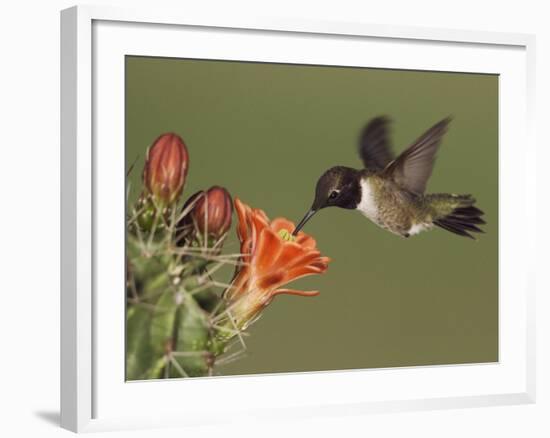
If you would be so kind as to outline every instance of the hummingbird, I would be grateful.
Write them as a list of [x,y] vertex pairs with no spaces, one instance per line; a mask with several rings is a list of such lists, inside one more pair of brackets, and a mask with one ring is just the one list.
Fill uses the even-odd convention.
[[484,233],[478,226],[486,223],[482,217],[484,213],[474,205],[476,201],[470,194],[425,193],[426,186],[433,169],[437,152],[450,123],[450,118],[443,119],[430,128],[394,159],[389,136],[390,119],[384,116],[379,116],[371,120],[360,134],[358,151],[365,167],[361,169],[339,166],[332,167],[322,174],[316,185],[314,200],[311,207],[293,231],[294,237],[316,213],[325,207],[337,207],[358,211],[380,227],[396,235],[406,238],[431,229],[435,226],[458,235],[474,239],[473,233]]

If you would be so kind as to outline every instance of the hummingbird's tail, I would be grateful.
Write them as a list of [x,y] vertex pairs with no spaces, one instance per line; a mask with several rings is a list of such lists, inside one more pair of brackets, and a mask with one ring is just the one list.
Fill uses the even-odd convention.
[[432,194],[426,196],[432,211],[433,223],[441,228],[461,236],[467,237],[475,240],[475,237],[470,233],[483,233],[484,231],[477,226],[482,225],[486,223],[482,216],[485,214],[473,204],[477,201],[470,195]]

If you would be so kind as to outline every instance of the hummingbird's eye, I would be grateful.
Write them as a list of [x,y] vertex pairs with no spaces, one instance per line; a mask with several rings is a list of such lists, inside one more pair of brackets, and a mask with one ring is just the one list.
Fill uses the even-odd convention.
[[329,199],[334,199],[338,196],[339,192],[340,191],[335,190],[331,192],[329,196]]

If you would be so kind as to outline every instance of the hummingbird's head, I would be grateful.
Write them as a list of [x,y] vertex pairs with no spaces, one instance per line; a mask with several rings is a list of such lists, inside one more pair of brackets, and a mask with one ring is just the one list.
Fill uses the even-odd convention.
[[360,201],[361,192],[360,185],[360,172],[352,168],[341,166],[336,166],[327,170],[319,179],[316,186],[314,200],[310,209],[294,230],[293,235],[296,235],[300,230],[315,213],[324,208],[333,206],[348,209],[355,209]]

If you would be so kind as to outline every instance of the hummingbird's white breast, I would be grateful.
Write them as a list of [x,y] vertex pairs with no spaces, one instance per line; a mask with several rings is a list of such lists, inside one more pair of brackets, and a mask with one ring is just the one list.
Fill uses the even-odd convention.
[[368,179],[362,178],[360,182],[361,190],[361,199],[356,208],[360,212],[369,219],[377,224],[380,224],[379,211],[378,205],[374,193],[374,191]]

